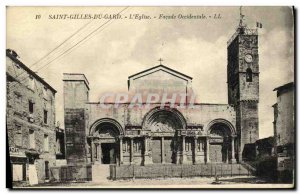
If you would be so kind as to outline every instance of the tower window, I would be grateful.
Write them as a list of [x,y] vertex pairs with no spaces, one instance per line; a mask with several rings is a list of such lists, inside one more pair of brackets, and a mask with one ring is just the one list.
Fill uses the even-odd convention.
[[246,71],[246,82],[252,82],[252,71],[249,67]]
[[44,110],[44,124],[47,124],[48,122],[48,111],[46,110]]
[[34,111],[34,105],[33,101],[29,100],[29,112],[31,115]]

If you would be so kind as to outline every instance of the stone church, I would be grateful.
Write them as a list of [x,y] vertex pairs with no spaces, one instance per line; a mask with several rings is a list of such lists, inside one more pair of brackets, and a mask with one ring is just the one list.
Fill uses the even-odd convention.
[[[243,160],[243,149],[245,144],[252,143],[258,139],[259,126],[258,122],[259,82],[258,29],[249,29],[241,23],[227,44],[227,70],[228,104],[195,103],[193,107],[179,108],[171,107],[167,104],[161,107],[159,101],[140,108],[130,108],[127,102],[119,104],[117,108],[113,105],[103,109],[103,102],[89,102],[90,87],[87,78],[82,74],[65,73],[63,78],[64,88],[64,101],[66,140],[66,157],[69,165],[109,164],[126,165],[180,164],[233,163],[238,163]],[[128,94],[161,91],[169,93],[189,93],[192,89],[192,77],[172,69],[161,64],[128,77]],[[201,76],[201,71],[197,74]]]

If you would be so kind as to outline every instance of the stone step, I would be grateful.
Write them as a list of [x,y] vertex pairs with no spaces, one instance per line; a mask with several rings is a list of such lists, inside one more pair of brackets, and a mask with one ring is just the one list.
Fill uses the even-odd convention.
[[106,181],[109,177],[110,176],[109,165],[99,164],[93,164],[92,167],[92,181],[95,182],[99,182]]
[[147,178],[170,177],[194,177],[201,176],[212,177],[216,175],[223,177],[249,175],[252,173],[241,164],[235,164],[213,163],[209,163],[207,164],[199,164],[193,165],[185,164],[181,165],[171,164],[154,164],[145,166],[131,165],[112,166],[112,168],[110,172],[113,179],[134,178],[132,177],[139,178]]

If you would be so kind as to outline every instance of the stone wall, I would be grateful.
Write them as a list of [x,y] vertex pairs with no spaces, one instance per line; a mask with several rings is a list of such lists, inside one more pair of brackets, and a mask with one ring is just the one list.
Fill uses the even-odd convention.
[[83,74],[72,74],[64,73],[63,82],[64,80],[64,113],[66,140],[66,158],[68,165],[82,165],[86,164],[87,160],[87,153],[86,149],[87,144],[87,140],[85,132],[86,131],[85,126],[86,125],[85,104],[89,98],[89,90],[88,81]]
[[241,131],[240,136],[240,140],[241,146],[240,148],[242,153],[245,144],[251,143],[255,143],[257,139],[258,141],[259,135],[259,129],[258,110],[258,103],[254,101],[241,101],[239,107],[240,113],[237,125],[240,127]]
[[[89,135],[91,128],[96,121],[102,118],[110,118],[116,120],[125,130],[125,125],[142,126],[143,121],[147,113],[153,109],[160,106],[160,104],[151,104],[148,106],[143,105],[143,107],[139,108],[129,108],[127,104],[122,104],[117,108],[114,107],[114,105],[110,104],[110,108],[102,108],[102,105],[98,103],[86,103],[86,114],[88,119],[86,125],[86,135]],[[208,130],[207,127],[210,122],[216,119],[222,119],[226,120],[230,123],[235,127],[236,120],[236,116],[234,108],[232,106],[224,104],[195,104],[194,108],[188,109],[177,109],[182,115],[185,119],[188,125],[193,125],[200,124],[204,125],[204,130]]]
[[50,171],[51,171],[51,175],[50,180],[53,182],[58,182],[77,181],[91,181],[92,179],[92,166],[90,165],[82,165],[78,164],[76,165],[72,165],[56,167],[52,167]]
[[88,89],[84,82],[80,80],[76,81],[64,81],[64,92],[65,96],[64,101],[64,106],[67,108],[82,108],[84,105],[88,100],[89,95],[88,93]]
[[86,141],[85,128],[85,124],[84,109],[65,109],[65,121],[66,143],[66,155],[67,163],[72,165],[81,164],[85,164],[86,162]]
[[284,92],[281,92],[280,96],[277,97],[278,116],[276,120],[276,129],[277,137],[278,141],[277,142],[277,146],[285,145],[286,144],[290,143],[294,143],[295,128],[294,123],[295,123],[294,116],[294,91],[292,90],[288,90]]

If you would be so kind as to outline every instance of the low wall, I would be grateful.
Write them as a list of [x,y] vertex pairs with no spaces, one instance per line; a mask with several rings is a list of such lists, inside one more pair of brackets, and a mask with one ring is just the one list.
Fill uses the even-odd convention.
[[56,162],[56,166],[66,166],[67,164],[67,163],[66,159],[57,159]]
[[218,176],[229,176],[248,175],[252,174],[245,168],[239,164],[208,164],[186,165],[160,164],[158,165],[137,166],[135,165],[123,165],[119,166],[115,165],[110,165],[110,179],[118,179],[141,178],[157,178],[161,177],[165,178],[170,177],[198,177],[196,176],[210,177],[215,176],[216,172]]
[[75,181],[91,181],[92,179],[92,169],[91,165],[79,165],[73,166],[74,165],[70,165],[66,166],[50,167],[50,181],[56,182]]

